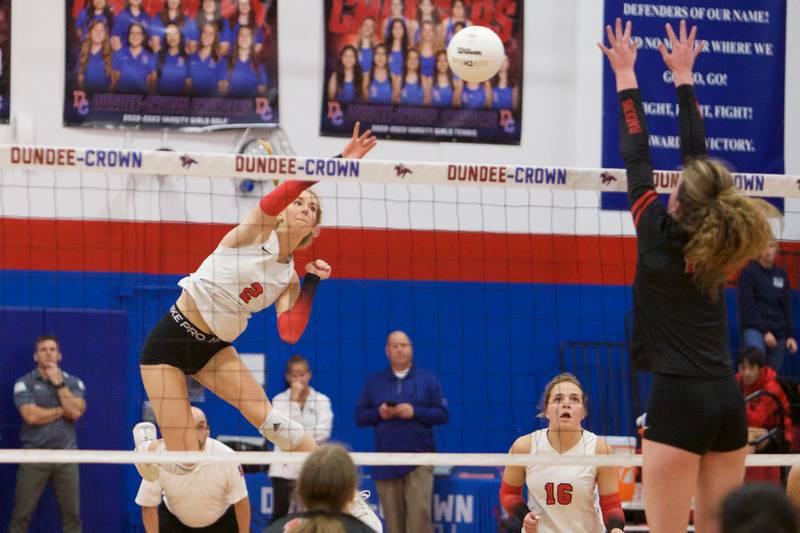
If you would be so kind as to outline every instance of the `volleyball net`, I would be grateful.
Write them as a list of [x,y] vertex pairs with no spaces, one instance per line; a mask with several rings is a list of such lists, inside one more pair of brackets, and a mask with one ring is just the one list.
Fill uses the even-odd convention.
[[[286,390],[286,362],[296,353],[308,360],[312,387],[329,397],[334,415],[331,440],[348,444],[358,465],[423,464],[469,467],[535,464],[552,459],[510,457],[505,453],[517,437],[544,426],[536,407],[546,382],[562,371],[579,377],[591,404],[583,426],[600,435],[619,438],[621,455],[566,459],[630,467],[640,465],[640,458],[629,453],[635,447],[636,419],[645,411],[649,379],[631,369],[627,352],[636,248],[634,227],[627,205],[625,171],[516,165],[356,160],[316,157],[236,155],[65,147],[1,146],[0,153],[0,331],[5,341],[0,400],[0,463],[45,462],[134,463],[129,432],[136,422],[153,417],[139,375],[139,354],[149,332],[181,294],[176,282],[196,269],[231,229],[275,186],[273,180],[314,180],[322,211],[322,232],[308,248],[295,251],[294,260],[301,279],[307,262],[320,257],[332,265],[332,277],[319,285],[307,330],[295,346],[280,341],[271,309],[255,315],[234,346],[270,398]],[[372,428],[357,427],[354,415],[365,381],[389,365],[384,351],[388,333],[404,330],[412,342],[414,363],[438,376],[447,405],[448,421],[433,428],[439,454],[368,454],[375,447]],[[76,425],[80,451],[20,451],[20,422],[12,393],[16,379],[32,371],[33,340],[42,333],[54,333],[60,340],[63,369],[83,381],[88,410]],[[735,183],[744,194],[766,198],[782,210],[786,220],[774,227],[783,252],[781,259],[796,289],[800,246],[800,176],[734,174]],[[238,411],[189,379],[190,400],[205,411],[213,436],[261,437]],[[304,456],[243,451],[233,459],[167,455],[147,458],[149,462],[199,462],[232,460],[247,464],[292,463]],[[123,474],[96,473],[100,481],[122,485],[121,497],[128,506],[140,478],[128,467]],[[752,466],[793,465],[797,455],[755,455],[747,459]],[[675,188],[679,171],[658,171],[654,178],[660,194]],[[739,345],[735,299],[732,288],[728,299],[732,348]]]

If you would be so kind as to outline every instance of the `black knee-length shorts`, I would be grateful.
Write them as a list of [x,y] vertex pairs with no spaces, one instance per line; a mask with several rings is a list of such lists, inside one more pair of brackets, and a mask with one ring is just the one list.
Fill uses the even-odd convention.
[[166,364],[179,368],[186,374],[193,374],[203,368],[214,355],[232,344],[218,338],[212,334],[205,333],[192,324],[180,311],[174,303],[170,309],[154,327],[144,344],[140,360],[140,365],[151,365]]
[[651,393],[647,413],[644,437],[649,440],[669,445],[697,454],[734,451],[746,445],[748,433],[745,406],[742,393],[733,375],[717,378],[706,378],[657,374],[653,378]]

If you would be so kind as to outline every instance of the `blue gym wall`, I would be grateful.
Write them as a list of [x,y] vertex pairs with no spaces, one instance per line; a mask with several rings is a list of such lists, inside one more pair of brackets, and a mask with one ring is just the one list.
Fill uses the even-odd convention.
[[[269,397],[283,389],[283,368],[289,356],[298,352],[310,359],[314,376],[311,384],[331,397],[335,414],[333,438],[359,451],[373,450],[372,430],[355,427],[353,419],[354,406],[366,376],[387,366],[383,346],[387,332],[398,328],[408,332],[415,344],[415,362],[439,374],[450,405],[450,422],[435,429],[440,452],[503,452],[517,436],[538,426],[535,406],[544,384],[559,371],[558,346],[567,341],[625,342],[625,316],[630,307],[630,288],[621,286],[405,281],[331,280],[321,284],[308,330],[298,344],[290,347],[278,339],[271,310],[255,316],[245,334],[235,343],[240,352],[267,352]],[[131,449],[130,427],[141,418],[144,395],[138,370],[139,349],[147,333],[178,295],[177,276],[132,274],[6,270],[0,278],[0,325],[4,340],[0,382],[0,446],[17,448],[20,419],[10,395],[15,379],[33,368],[31,340],[44,331],[61,336],[65,370],[81,377],[87,385],[87,412],[78,424],[79,446],[86,449]],[[82,465],[83,517],[87,531],[136,531],[140,512],[133,502],[139,479],[132,467]],[[234,409],[207,392],[202,408],[206,411],[214,434],[258,435]],[[3,466],[0,470],[0,532],[6,527],[13,499],[14,466]],[[598,429],[602,420],[619,416],[618,409],[599,409],[603,398],[596,398],[587,426]],[[598,379],[600,369],[585,383],[590,394],[609,395],[609,379]],[[53,497],[43,500],[48,516],[55,517]],[[40,531],[56,531],[40,519]],[[628,386],[620,381],[616,394]]]

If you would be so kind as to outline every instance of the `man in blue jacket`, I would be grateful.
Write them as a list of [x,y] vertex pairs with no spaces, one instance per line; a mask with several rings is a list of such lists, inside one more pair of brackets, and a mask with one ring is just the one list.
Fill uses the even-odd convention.
[[785,351],[795,354],[797,350],[791,304],[791,290],[786,271],[775,265],[775,258],[778,250],[777,243],[773,240],[768,247],[757,259],[752,261],[742,270],[739,280],[738,298],[743,341],[744,345],[757,347],[767,355],[767,365],[779,373],[783,363]]
[[[375,426],[376,452],[434,452],[435,448],[432,425],[447,423],[448,411],[439,380],[434,374],[413,365],[413,346],[408,336],[403,331],[394,331],[387,337],[386,352],[391,367],[370,377],[365,386],[356,407],[356,423],[360,426]],[[433,471],[431,466],[390,466],[386,467],[373,467],[372,471],[383,508],[388,533],[432,533],[431,508],[433,480]]]

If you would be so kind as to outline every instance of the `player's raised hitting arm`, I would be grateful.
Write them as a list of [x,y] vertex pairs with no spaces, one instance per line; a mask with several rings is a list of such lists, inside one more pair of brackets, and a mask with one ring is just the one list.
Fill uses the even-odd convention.
[[[310,181],[288,180],[274,189],[260,200],[259,204],[252,209],[246,216],[243,221],[226,235],[221,242],[222,246],[229,248],[237,248],[252,245],[264,242],[278,223],[278,217],[291,203],[300,201],[297,197],[316,182]],[[360,135],[360,123],[356,122],[352,137],[341,153],[341,157],[346,158],[359,159],[365,156],[376,144],[377,140],[369,129]]]

